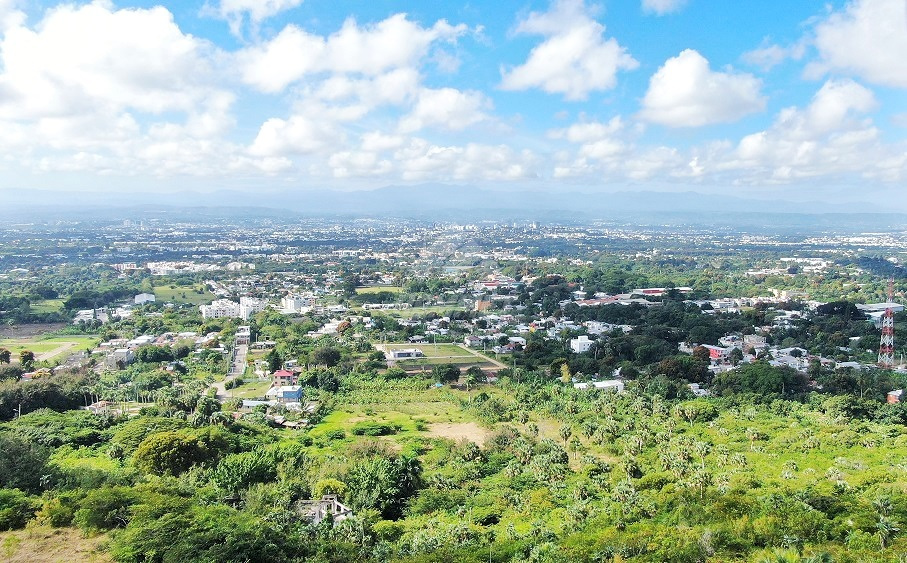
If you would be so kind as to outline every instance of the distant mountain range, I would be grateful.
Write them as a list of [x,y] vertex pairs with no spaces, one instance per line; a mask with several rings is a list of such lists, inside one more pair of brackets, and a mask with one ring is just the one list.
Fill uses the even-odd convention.
[[181,215],[234,217],[244,215],[279,217],[305,216],[392,217],[434,220],[535,220],[578,221],[607,220],[650,223],[654,222],[727,225],[795,226],[807,217],[813,226],[849,224],[882,229],[907,229],[907,215],[900,213],[878,213],[878,208],[870,204],[842,204],[761,200],[693,192],[626,191],[611,193],[592,193],[554,189],[547,191],[495,190],[463,185],[424,184],[409,186],[389,186],[372,190],[342,191],[321,189],[284,192],[225,190],[211,193],[193,192],[169,193],[121,193],[114,197],[108,192],[73,193],[64,191],[6,190],[0,194],[6,202],[4,215],[26,212],[43,216],[64,214],[80,216],[89,211],[97,216],[115,215],[124,216],[127,207],[130,214],[155,210],[172,217]]

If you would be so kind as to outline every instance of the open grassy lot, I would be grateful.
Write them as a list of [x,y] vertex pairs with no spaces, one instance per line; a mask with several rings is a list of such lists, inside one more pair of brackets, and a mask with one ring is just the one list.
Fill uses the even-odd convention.
[[83,336],[59,336],[47,338],[40,337],[9,339],[0,339],[0,347],[10,350],[13,360],[17,362],[19,353],[24,350],[29,350],[35,353],[39,361],[50,361],[66,354],[81,350],[93,348],[98,345],[99,339],[95,337]]
[[107,539],[106,533],[87,537],[75,528],[52,528],[45,526],[35,526],[21,530],[0,533],[0,560],[9,563],[31,563],[86,562],[107,563],[113,559],[101,550]]
[[199,286],[179,286],[172,288],[168,286],[158,287],[154,287],[154,293],[156,300],[161,302],[182,303],[186,303],[196,305],[209,303],[217,297],[206,289],[201,293],[197,293],[196,289],[200,289],[204,286]]
[[372,286],[368,287],[359,287],[355,290],[357,294],[373,294],[382,292],[399,293],[404,292],[404,288],[399,286]]
[[419,349],[428,358],[434,358],[454,356],[465,356],[469,354],[454,344],[416,344],[401,343],[397,344],[388,344],[384,345],[385,350],[389,351],[403,349]]
[[48,299],[39,301],[31,303],[30,309],[34,313],[52,313],[62,311],[64,299]]
[[247,379],[243,378],[246,382],[242,385],[231,390],[227,389],[227,394],[237,398],[252,399],[263,397],[272,384],[270,380]]
[[461,432],[468,427],[475,429],[477,441],[484,438],[487,429],[481,428],[475,419],[461,409],[452,399],[450,389],[431,389],[421,392],[407,394],[404,400],[391,404],[357,403],[343,405],[330,413],[310,432],[313,437],[319,437],[342,430],[348,439],[355,440],[361,438],[355,433],[363,424],[370,423],[390,425],[394,430],[391,435],[395,441],[409,438],[435,436],[442,437],[445,430],[455,429]]

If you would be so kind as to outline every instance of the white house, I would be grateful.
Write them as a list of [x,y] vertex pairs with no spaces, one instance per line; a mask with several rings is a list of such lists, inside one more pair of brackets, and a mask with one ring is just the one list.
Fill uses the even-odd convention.
[[424,357],[424,353],[419,349],[398,349],[396,350],[391,350],[387,355],[389,360],[399,360],[417,358]]
[[142,293],[134,296],[134,304],[139,305],[156,301],[155,295],[150,293]]
[[240,317],[240,304],[226,299],[219,299],[214,301],[209,305],[201,305],[199,308],[204,319]]
[[575,353],[583,353],[588,352],[594,342],[594,341],[589,339],[587,335],[582,335],[578,337],[570,340],[570,344],[571,350]]
[[579,383],[574,383],[574,389],[587,389],[591,387],[598,389],[620,392],[624,391],[624,381],[613,379],[615,380],[607,380],[591,382],[587,383],[583,382]]

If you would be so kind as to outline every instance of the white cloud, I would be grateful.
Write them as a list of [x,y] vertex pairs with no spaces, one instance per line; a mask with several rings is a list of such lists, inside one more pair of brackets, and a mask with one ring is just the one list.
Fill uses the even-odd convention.
[[734,121],[748,114],[762,110],[766,104],[761,92],[761,81],[751,74],[711,71],[707,59],[694,50],[686,49],[676,57],[670,58],[650,79],[649,87],[642,102],[641,119],[672,127],[695,127],[710,124]]
[[549,12],[541,13],[533,12],[517,26],[517,33],[542,35],[547,39],[532,49],[526,62],[509,70],[504,70],[500,87],[505,90],[522,90],[537,88],[549,93],[563,94],[567,100],[585,100],[591,92],[611,89],[615,86],[617,71],[622,70],[631,70],[638,67],[638,62],[613,38],[604,39],[605,27],[593,19],[582,0],[557,0]]
[[819,90],[806,108],[787,108],[781,111],[770,128],[744,137],[722,166],[742,170],[745,178],[754,182],[767,181],[786,182],[793,179],[846,173],[875,174],[874,163],[891,151],[879,144],[879,131],[864,115],[876,107],[876,99],[870,90],[850,80],[829,80]]
[[873,83],[888,86],[907,88],[907,4],[902,0],[856,0],[848,3],[843,11],[833,13],[815,27],[815,44],[821,59],[808,68],[808,74],[817,74],[832,71],[851,73]]
[[395,152],[394,160],[399,163],[402,179],[409,181],[438,180],[443,181],[479,181],[512,181],[532,178],[536,176],[534,170],[535,156],[529,151],[516,151],[507,145],[485,145],[471,142],[465,146],[444,146],[433,144],[423,139],[413,138],[409,144]]
[[644,12],[653,13],[659,16],[678,11],[686,5],[686,0],[642,0],[642,7]]
[[347,73],[376,76],[394,69],[415,66],[428,52],[433,42],[440,41],[454,41],[468,30],[465,25],[452,26],[442,19],[429,28],[425,28],[407,19],[405,14],[396,14],[374,25],[360,26],[352,19],[347,20],[339,31],[326,38],[306,32],[294,25],[288,25],[272,40],[240,51],[236,56],[242,80],[263,92],[276,93],[309,74],[322,73],[342,74]]
[[398,148],[404,144],[405,140],[404,136],[394,135],[386,135],[379,131],[375,131],[366,133],[361,136],[362,150],[372,152],[379,152]]
[[757,66],[765,70],[769,70],[788,59],[799,60],[803,58],[806,50],[806,44],[802,41],[786,47],[775,44],[768,44],[753,50],[747,52],[742,55],[742,59],[749,64]]
[[145,112],[190,111],[203,103],[212,90],[205,81],[211,74],[206,52],[210,47],[193,37],[182,33],[167,10],[158,6],[149,10],[127,10],[109,11],[102,2],[79,7],[65,5],[50,11],[35,31],[22,25],[8,30],[0,44],[3,71],[0,75],[0,89],[7,93],[0,102],[0,114],[17,118],[71,114],[97,110],[100,106],[114,112],[128,108]]
[[391,172],[393,165],[389,160],[380,158],[377,153],[366,151],[344,151],[331,155],[328,164],[332,171],[333,176],[337,178],[366,177],[382,176]]
[[492,102],[483,94],[476,91],[468,91],[464,92],[453,88],[442,88],[438,89],[422,88],[419,93],[417,101],[411,112],[400,120],[399,127],[400,132],[413,132],[426,127],[435,127],[452,130],[461,130],[488,118],[484,110],[490,108]]
[[320,121],[301,115],[295,115],[286,120],[277,118],[268,119],[261,127],[249,151],[254,156],[272,157],[292,155],[309,154],[334,146],[342,140],[343,133],[330,122]]
[[100,1],[81,6],[63,5],[45,12],[42,19],[32,27],[17,12],[3,20],[8,24],[0,40],[0,136],[7,154],[15,154],[19,165],[42,171],[93,171],[99,174],[165,174],[171,171],[182,174],[220,174],[236,153],[236,147],[223,138],[233,125],[234,94],[218,84],[215,67],[220,53],[206,42],[181,31],[165,8],[115,10],[109,2]]
[[303,0],[221,0],[216,10],[219,16],[229,22],[232,32],[238,35],[243,22],[246,17],[254,25],[279,13],[296,7],[302,4]]
[[549,137],[557,139],[563,138],[572,143],[581,144],[578,153],[580,160],[574,165],[578,168],[586,168],[588,164],[587,159],[598,160],[606,160],[616,158],[628,151],[629,147],[626,141],[621,137],[626,126],[620,116],[616,116],[607,123],[595,122],[582,122],[573,124],[565,129],[560,129],[549,132]]

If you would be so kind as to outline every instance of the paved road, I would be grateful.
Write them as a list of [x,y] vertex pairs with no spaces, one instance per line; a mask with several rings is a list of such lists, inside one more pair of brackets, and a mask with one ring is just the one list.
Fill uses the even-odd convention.
[[234,379],[242,375],[245,370],[248,345],[239,345],[236,346],[230,370],[223,381],[214,383],[212,386],[216,389],[216,398],[221,401],[226,400],[231,396],[225,387],[225,383]]

